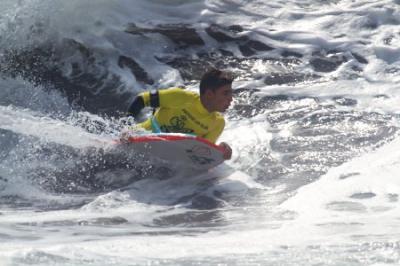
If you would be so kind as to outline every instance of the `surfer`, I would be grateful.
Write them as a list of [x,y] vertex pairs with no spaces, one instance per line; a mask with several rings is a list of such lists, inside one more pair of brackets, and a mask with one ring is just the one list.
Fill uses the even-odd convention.
[[[160,132],[181,133],[192,134],[206,139],[215,144],[224,129],[225,121],[221,113],[229,107],[232,100],[232,86],[233,78],[231,73],[215,69],[212,69],[204,74],[200,82],[199,90],[199,94],[194,92],[184,90],[180,88],[172,88],[161,90],[156,90],[140,93],[133,101],[128,110],[128,115],[136,117],[144,107],[150,107],[155,108],[155,112],[153,116],[138,125],[144,129],[158,133]],[[224,150],[224,159],[227,160],[231,158],[232,150],[230,146],[224,142],[217,144]]]

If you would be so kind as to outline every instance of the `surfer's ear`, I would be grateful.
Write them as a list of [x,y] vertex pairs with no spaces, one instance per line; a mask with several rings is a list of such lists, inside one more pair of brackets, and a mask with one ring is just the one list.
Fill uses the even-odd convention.
[[212,90],[205,90],[207,91],[203,92],[205,100],[209,102],[213,100],[215,97],[215,92]]

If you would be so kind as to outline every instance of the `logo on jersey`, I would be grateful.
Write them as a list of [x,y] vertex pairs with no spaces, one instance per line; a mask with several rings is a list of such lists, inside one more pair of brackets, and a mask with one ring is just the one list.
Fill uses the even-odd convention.
[[169,125],[163,125],[160,127],[163,132],[170,132],[187,133],[191,133],[195,132],[193,130],[189,128],[185,128],[187,119],[187,117],[183,115],[179,116],[175,116],[171,118],[169,122],[171,124]]

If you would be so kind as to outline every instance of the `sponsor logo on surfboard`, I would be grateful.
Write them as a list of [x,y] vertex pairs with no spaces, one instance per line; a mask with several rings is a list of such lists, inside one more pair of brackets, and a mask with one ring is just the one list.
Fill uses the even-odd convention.
[[211,153],[211,152],[210,148],[198,145],[196,145],[191,149],[186,150],[187,154],[188,152],[188,156],[192,161],[193,163],[203,165],[209,164],[215,161],[214,160],[214,159],[210,157]]

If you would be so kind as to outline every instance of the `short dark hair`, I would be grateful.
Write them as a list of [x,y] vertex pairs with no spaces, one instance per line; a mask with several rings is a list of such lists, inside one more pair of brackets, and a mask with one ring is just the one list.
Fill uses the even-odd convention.
[[229,72],[216,69],[211,69],[204,74],[200,82],[200,95],[204,94],[207,90],[211,90],[215,92],[217,89],[223,86],[227,85],[231,85],[233,81],[233,75]]

